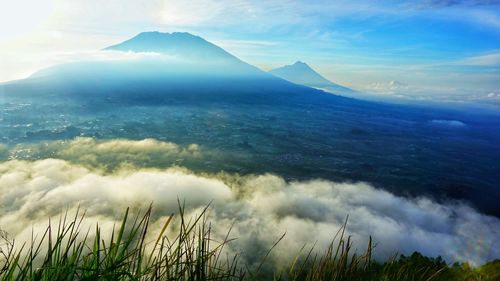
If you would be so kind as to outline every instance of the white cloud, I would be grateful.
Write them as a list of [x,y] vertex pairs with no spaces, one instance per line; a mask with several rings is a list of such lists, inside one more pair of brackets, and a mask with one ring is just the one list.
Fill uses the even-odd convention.
[[392,80],[388,82],[379,82],[373,83],[367,86],[366,89],[377,92],[392,94],[402,91],[408,91],[411,89],[409,85],[405,83],[396,80]]
[[358,88],[362,92],[366,93],[370,96],[374,98],[389,99],[412,100],[420,100],[427,99],[430,97],[425,97],[424,92],[428,93],[436,89],[424,89],[423,87],[412,85],[396,80],[391,80],[387,82],[376,82],[365,85]]
[[486,95],[487,99],[495,99],[500,100],[500,92],[491,92]]
[[467,126],[466,124],[461,121],[457,120],[441,120],[437,119],[435,120],[431,120],[430,123],[431,124],[435,126],[453,128],[466,128]]
[[[127,205],[134,208],[145,207],[152,201],[155,207],[154,223],[159,224],[162,218],[176,212],[178,199],[185,200],[188,214],[193,214],[212,201],[211,218],[215,238],[221,238],[234,222],[232,237],[238,239],[231,243],[230,251],[244,253],[243,258],[249,263],[256,262],[280,235],[286,231],[286,236],[273,254],[273,261],[278,264],[289,262],[304,244],[310,246],[317,242],[317,252],[325,249],[345,219],[349,214],[348,234],[352,235],[358,249],[365,248],[368,237],[372,235],[377,243],[374,256],[383,260],[398,252],[408,254],[416,250],[431,256],[441,255],[448,261],[470,261],[474,263],[481,263],[500,256],[500,221],[496,218],[483,215],[463,204],[440,204],[425,198],[407,199],[372,187],[365,183],[340,183],[323,180],[316,180],[301,182],[288,182],[274,175],[246,176],[226,174],[196,174],[188,170],[179,168],[139,168],[132,159],[155,154],[164,155],[193,154],[189,150],[199,150],[194,147],[184,149],[175,145],[151,140],[141,141],[114,140],[99,142],[83,139],[67,144],[60,144],[61,150],[54,155],[68,160],[46,159],[35,161],[12,160],[0,163],[0,228],[8,231],[20,241],[28,237],[33,223],[39,228],[44,225],[49,217],[61,215],[68,208],[73,208],[78,205],[87,210],[88,224],[98,220],[106,226],[118,221]],[[119,168],[109,171],[106,167],[106,162]],[[119,161],[130,162],[120,168]]]

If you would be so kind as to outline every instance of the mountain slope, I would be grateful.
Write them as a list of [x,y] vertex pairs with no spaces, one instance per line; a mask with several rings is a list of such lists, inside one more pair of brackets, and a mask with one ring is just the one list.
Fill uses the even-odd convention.
[[274,69],[268,72],[274,75],[294,83],[309,86],[311,87],[324,89],[331,92],[340,94],[345,93],[355,93],[355,91],[351,89],[334,83],[328,80],[318,73],[305,63],[300,61],[298,61],[293,64]]

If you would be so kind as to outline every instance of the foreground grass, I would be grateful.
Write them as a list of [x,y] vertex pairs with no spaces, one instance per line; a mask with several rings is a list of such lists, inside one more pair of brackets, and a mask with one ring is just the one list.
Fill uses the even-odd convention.
[[[4,234],[0,233],[4,243],[0,245],[0,281],[25,280],[200,280],[380,280],[500,280],[500,261],[496,260],[478,268],[473,268],[466,264],[447,265],[441,258],[429,258],[416,253],[410,256],[401,256],[381,264],[372,260],[373,245],[370,238],[366,251],[360,255],[353,253],[351,238],[344,235],[346,223],[339,231],[326,251],[321,254],[314,254],[312,249],[298,253],[294,262],[285,269],[271,271],[263,270],[271,252],[281,239],[263,256],[259,265],[251,269],[239,263],[238,255],[230,257],[222,253],[229,242],[229,233],[223,241],[213,241],[210,226],[205,215],[207,208],[196,218],[186,221],[183,208],[179,208],[179,214],[175,221],[173,215],[168,218],[154,241],[147,241],[151,217],[151,207],[143,215],[130,219],[129,209],[125,213],[120,227],[103,236],[101,227],[96,226],[91,236],[89,230],[83,232],[81,227],[84,216],[77,213],[73,218],[63,217],[55,228],[50,224],[40,240],[35,238],[19,247]],[[168,228],[177,230],[175,238],[169,239],[166,234]]]

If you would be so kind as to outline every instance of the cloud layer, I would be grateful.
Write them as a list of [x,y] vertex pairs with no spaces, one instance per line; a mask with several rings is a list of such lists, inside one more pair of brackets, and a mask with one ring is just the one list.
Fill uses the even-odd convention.
[[[257,262],[282,233],[286,232],[285,238],[274,251],[273,261],[277,264],[287,263],[297,254],[303,245],[311,246],[316,243],[316,250],[321,251],[327,246],[348,215],[348,234],[352,235],[358,249],[364,249],[370,234],[377,244],[375,251],[376,258],[385,259],[398,252],[408,254],[416,250],[430,256],[442,255],[447,261],[470,261],[474,263],[482,263],[500,256],[500,221],[496,218],[483,215],[467,206],[458,204],[439,204],[425,198],[408,199],[377,189],[365,183],[340,183],[322,180],[299,182],[287,182],[278,176],[266,175],[196,174],[183,168],[139,168],[133,164],[152,156],[193,155],[189,148],[181,148],[177,145],[150,140],[139,141],[113,140],[100,142],[89,139],[79,139],[68,143],[60,143],[53,156],[63,156],[67,159],[11,160],[0,163],[0,228],[7,231],[21,241],[29,237],[33,224],[36,229],[43,228],[49,217],[58,217],[67,210],[79,206],[87,211],[88,226],[97,221],[104,226],[119,221],[126,207],[141,208],[154,201],[155,212],[153,225],[161,225],[165,217],[177,211],[177,199],[185,200],[187,213],[194,214],[212,201],[210,219],[214,228],[214,235],[222,238],[233,223],[232,237],[238,239],[231,243],[230,252],[242,252],[247,263]],[[110,170],[105,164],[107,160],[115,168]],[[128,165],[117,165],[119,161],[128,162]]]
[[183,147],[171,142],[163,142],[153,139],[146,139],[137,141],[133,141],[121,139],[105,140],[97,140],[92,138],[80,137],[69,141],[59,141],[29,144],[20,144],[13,148],[4,147],[0,146],[0,160],[3,154],[3,159],[22,160],[35,160],[47,158],[55,158],[64,160],[91,168],[98,168],[102,170],[109,171],[127,166],[138,167],[167,167],[187,159],[194,160],[198,160],[203,156],[200,148],[197,144],[193,144]]

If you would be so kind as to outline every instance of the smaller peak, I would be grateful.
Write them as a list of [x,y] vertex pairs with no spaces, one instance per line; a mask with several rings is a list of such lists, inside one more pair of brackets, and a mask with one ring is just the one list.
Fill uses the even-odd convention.
[[312,68],[307,64],[304,62],[300,61],[296,61],[293,65],[290,66],[298,69],[308,70]]

